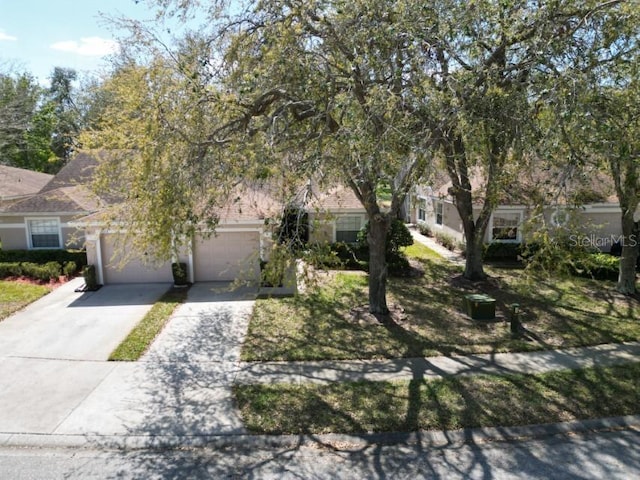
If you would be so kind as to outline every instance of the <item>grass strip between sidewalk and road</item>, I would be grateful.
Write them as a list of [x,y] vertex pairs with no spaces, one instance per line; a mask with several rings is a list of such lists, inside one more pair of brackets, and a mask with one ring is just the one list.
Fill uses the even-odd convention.
[[146,352],[150,345],[163,328],[166,323],[177,307],[186,300],[188,292],[188,288],[172,288],[164,293],[143,318],[115,350],[109,356],[109,361],[136,361]]
[[566,370],[534,375],[474,375],[433,380],[316,384],[236,385],[234,390],[244,423],[250,432],[264,434],[303,434],[386,432],[403,432],[425,430],[452,430],[466,428],[527,425],[636,414],[640,413],[640,363],[612,367]]
[[52,291],[50,287],[41,285],[32,285],[27,283],[23,283],[8,281],[0,281],[0,321],[6,318],[10,315],[22,309],[31,303]]

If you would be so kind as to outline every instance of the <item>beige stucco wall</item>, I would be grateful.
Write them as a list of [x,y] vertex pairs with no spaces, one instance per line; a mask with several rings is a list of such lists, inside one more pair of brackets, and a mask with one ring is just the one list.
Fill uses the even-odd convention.
[[61,216],[51,215],[6,216],[0,216],[0,240],[2,243],[2,249],[8,250],[25,249],[29,249],[29,241],[27,235],[27,220],[32,219],[54,218],[59,220],[62,239],[62,248],[82,248],[84,243],[84,235],[82,231],[74,227],[66,225],[76,218],[72,215],[65,215]]

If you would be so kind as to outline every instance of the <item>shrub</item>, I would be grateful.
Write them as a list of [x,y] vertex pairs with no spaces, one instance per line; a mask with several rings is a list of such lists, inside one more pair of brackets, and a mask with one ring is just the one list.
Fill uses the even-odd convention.
[[67,277],[71,277],[77,273],[78,269],[76,262],[72,261],[68,261],[63,264],[62,271],[63,275]]
[[22,276],[22,268],[20,263],[16,262],[6,262],[4,263],[0,263],[0,278],[5,278],[15,276]]
[[510,260],[517,261],[522,252],[523,249],[520,243],[500,242],[493,242],[485,245],[483,256],[485,260]]
[[418,223],[417,226],[419,232],[423,235],[427,237],[432,237],[435,235],[434,234],[431,228],[428,224],[424,223]]
[[186,263],[172,263],[171,268],[172,266],[172,272],[174,284],[179,286],[183,286],[188,284],[187,273],[187,267]]
[[603,253],[591,253],[584,256],[578,257],[572,264],[572,269],[574,274],[580,276],[592,278],[600,280],[614,280],[618,279],[620,258],[618,257]]
[[43,265],[25,262],[21,264],[22,275],[30,278],[47,282],[52,279],[56,279],[61,275],[62,269],[58,262],[52,261],[53,262],[48,262]]
[[452,251],[456,250],[457,241],[454,237],[450,235],[445,233],[437,232],[435,236],[436,241],[449,250]]
[[[413,245],[413,238],[405,223],[395,218],[390,224],[390,228],[387,234],[386,243],[385,247],[386,251],[387,259],[389,259],[400,254],[400,248],[403,247]],[[369,223],[368,221],[358,234],[357,241],[357,248],[364,251],[368,251],[368,242],[367,237],[369,229]]]
[[86,252],[81,250],[74,250],[47,249],[43,250],[0,250],[0,263],[7,262],[11,263],[20,262],[43,264],[54,261],[57,262],[62,266],[65,262],[75,262],[77,266],[82,266],[86,265]]
[[96,290],[98,286],[97,279],[96,271],[94,265],[86,265],[83,271],[84,278],[86,287],[89,290]]

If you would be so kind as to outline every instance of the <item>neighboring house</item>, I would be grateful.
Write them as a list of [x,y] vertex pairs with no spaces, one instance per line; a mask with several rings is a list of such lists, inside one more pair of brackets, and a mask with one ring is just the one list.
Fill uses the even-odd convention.
[[[88,263],[95,265],[99,284],[162,282],[172,282],[171,261],[156,264],[144,254],[131,255],[132,249],[123,244],[126,236],[115,226],[104,221],[104,213],[118,199],[96,196],[88,187],[96,166],[107,157],[101,152],[80,152],[54,177],[27,171],[5,170],[11,173],[11,178],[6,174],[0,202],[0,237],[3,249],[86,248]],[[219,219],[215,232],[202,232],[196,235],[176,260],[187,264],[187,272],[190,282],[208,281],[254,280],[259,277],[261,261],[267,260],[273,243],[272,234],[286,207],[292,204],[282,197],[281,188],[256,183],[239,186],[229,197],[229,202],[216,212]],[[301,189],[304,193],[296,198],[293,206],[306,213],[310,242],[355,242],[357,234],[366,222],[366,212],[351,190],[343,187],[335,187],[323,190],[306,186]]]
[[95,164],[95,160],[87,154],[79,154],[55,176],[4,167],[0,171],[0,181],[2,196],[0,200],[0,239],[3,249],[8,250],[22,249],[81,248],[85,241],[69,223],[73,219],[100,209],[100,201],[82,185]]
[[316,187],[310,189],[309,201],[304,202],[305,208],[309,216],[309,242],[314,243],[333,243],[338,242],[355,243],[359,231],[366,225],[367,215],[365,210],[353,191],[349,188],[340,185],[324,189]]
[[[599,173],[594,173],[591,178],[565,183],[564,189],[574,201],[570,202],[550,199],[549,206],[544,208],[544,222],[552,228],[569,227],[577,245],[596,247],[603,251],[608,252],[613,244],[620,239],[622,233],[621,222],[621,211],[610,179]],[[428,225],[434,233],[445,233],[460,241],[464,241],[464,232],[462,222],[450,193],[451,181],[434,188],[423,186],[416,187],[410,213],[412,223]],[[485,235],[485,243],[498,242],[520,243],[526,239],[525,221],[530,219],[533,210],[528,199],[532,197],[532,190],[528,189],[526,180],[513,184],[491,216]],[[470,179],[474,191],[483,189],[483,179],[479,174]],[[477,218],[482,208],[482,204],[475,204],[473,217]]]

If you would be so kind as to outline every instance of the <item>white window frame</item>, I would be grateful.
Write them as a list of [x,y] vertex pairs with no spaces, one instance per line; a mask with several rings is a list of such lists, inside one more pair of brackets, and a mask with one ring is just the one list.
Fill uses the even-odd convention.
[[422,197],[418,197],[417,206],[417,221],[420,222],[426,222],[427,218],[427,199]]
[[[522,234],[521,229],[523,222],[523,212],[520,210],[498,210],[493,212],[490,218],[488,233],[489,233],[489,242],[512,243],[522,243]],[[516,239],[497,239],[493,237],[494,221],[494,216],[500,216],[501,214],[518,215],[518,223],[516,227]]]
[[359,220],[360,227],[358,230],[362,229],[365,223],[365,215],[356,213],[345,213],[337,215],[336,216],[333,222],[333,243],[337,242],[337,234],[338,230],[337,225],[338,219],[348,217],[357,217]]
[[[441,200],[437,200],[435,201],[434,212],[434,224],[439,227],[443,227],[444,225],[444,202]],[[438,210],[440,210],[440,222],[438,222]]]
[[[33,250],[60,249],[64,248],[63,247],[62,227],[60,217],[25,217],[25,233],[26,231],[28,249]],[[57,247],[34,247],[31,229],[31,222],[35,221],[46,221],[48,222],[55,221],[57,225],[58,245]]]

